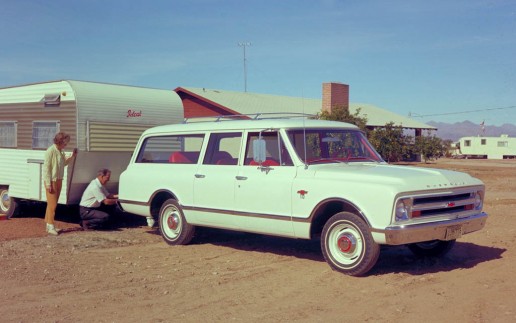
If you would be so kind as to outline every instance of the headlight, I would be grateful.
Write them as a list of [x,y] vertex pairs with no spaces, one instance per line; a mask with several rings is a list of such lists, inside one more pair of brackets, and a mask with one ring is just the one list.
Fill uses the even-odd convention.
[[408,220],[410,212],[411,204],[409,199],[401,199],[396,203],[395,214],[396,221],[401,221]]
[[477,191],[475,195],[475,202],[474,206],[476,210],[482,210],[483,206],[482,192],[481,191]]

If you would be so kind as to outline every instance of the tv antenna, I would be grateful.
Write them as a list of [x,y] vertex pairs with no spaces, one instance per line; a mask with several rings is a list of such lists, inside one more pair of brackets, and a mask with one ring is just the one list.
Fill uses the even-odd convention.
[[244,91],[247,92],[247,76],[246,51],[246,47],[251,46],[251,42],[239,42],[238,45],[239,47],[243,47],[243,58],[244,76]]

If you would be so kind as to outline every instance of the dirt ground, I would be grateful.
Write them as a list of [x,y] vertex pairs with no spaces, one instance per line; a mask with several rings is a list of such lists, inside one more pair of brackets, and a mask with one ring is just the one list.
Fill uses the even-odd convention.
[[45,236],[42,209],[28,209],[21,216],[0,222],[0,322],[210,322],[214,321],[259,322],[299,321],[308,322],[516,322],[516,254],[514,246],[516,242],[516,161],[460,160],[441,160],[425,166],[465,171],[483,180],[487,188],[485,209],[490,215],[484,230],[462,237],[449,254],[442,258],[417,258],[404,247],[383,247],[378,263],[367,277],[355,278],[332,271],[324,261],[318,242],[306,241],[206,229],[200,229],[191,245],[171,247],[166,244],[155,229],[147,228],[141,218],[130,217],[118,229],[110,231],[81,231],[77,221],[67,215],[67,209],[58,209],[58,226],[66,230],[59,237]]

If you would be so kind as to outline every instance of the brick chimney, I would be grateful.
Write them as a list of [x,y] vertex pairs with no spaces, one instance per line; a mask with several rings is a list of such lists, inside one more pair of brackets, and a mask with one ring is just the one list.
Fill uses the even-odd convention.
[[349,110],[349,85],[341,83],[331,82],[329,83],[323,83],[322,90],[322,111],[326,111],[329,113],[331,113],[333,107],[337,106],[344,107]]

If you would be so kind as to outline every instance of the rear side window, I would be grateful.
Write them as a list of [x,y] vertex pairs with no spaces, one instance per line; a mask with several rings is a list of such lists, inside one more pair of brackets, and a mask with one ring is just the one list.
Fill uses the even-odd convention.
[[150,137],[146,138],[139,151],[136,163],[165,163],[188,164],[196,164],[198,161],[204,138],[204,134],[193,134],[189,135],[175,135]]
[[215,133],[211,134],[208,144],[206,155],[204,159],[203,164],[212,165],[238,165],[238,157],[240,149],[242,137],[242,133],[237,132],[235,133]]

